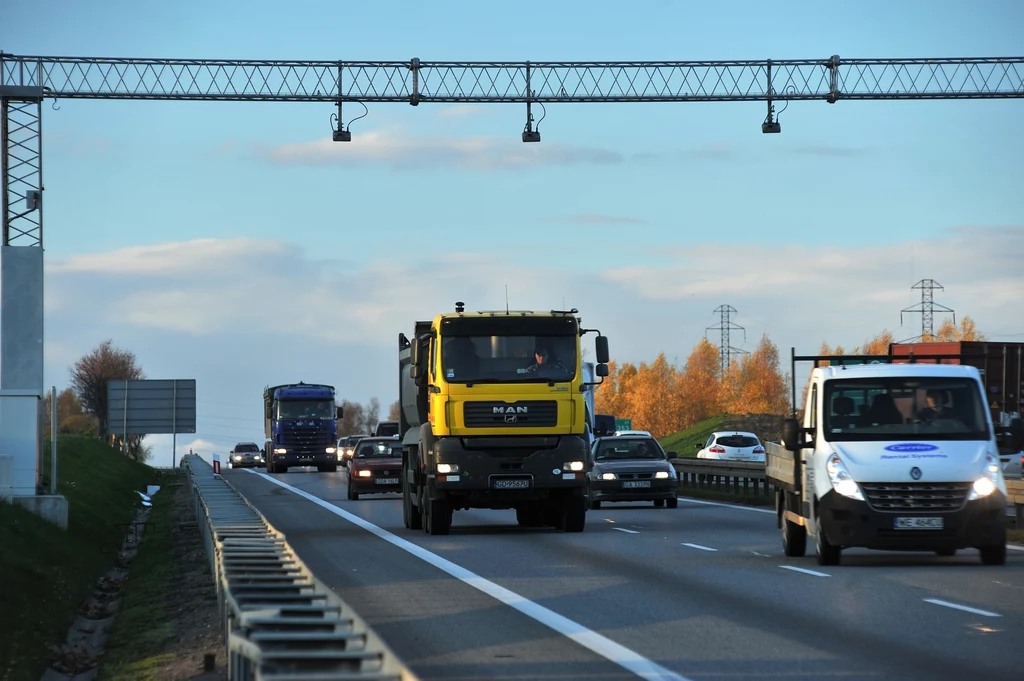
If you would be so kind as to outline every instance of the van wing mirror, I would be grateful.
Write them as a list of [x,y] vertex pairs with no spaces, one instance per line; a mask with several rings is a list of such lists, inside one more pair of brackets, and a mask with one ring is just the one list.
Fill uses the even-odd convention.
[[802,435],[800,424],[796,419],[790,418],[785,420],[783,424],[782,435],[783,442],[785,449],[791,452],[796,452],[802,448],[803,443],[800,439]]

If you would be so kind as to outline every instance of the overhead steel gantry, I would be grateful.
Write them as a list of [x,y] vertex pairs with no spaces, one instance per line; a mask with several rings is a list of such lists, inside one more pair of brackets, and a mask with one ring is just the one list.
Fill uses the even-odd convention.
[[[0,121],[2,125],[2,240],[3,250],[0,346],[0,398],[42,394],[42,247],[43,243],[42,104],[45,98],[306,102],[331,103],[337,107],[338,127],[332,131],[335,141],[349,141],[352,137],[341,116],[344,103],[405,102],[414,106],[423,103],[526,103],[526,123],[522,136],[524,143],[541,140],[534,124],[531,106],[562,103],[767,101],[763,132],[780,132],[773,102],[815,100],[999,99],[1024,97],[1024,58],[846,59],[715,61],[585,62],[427,62],[416,59],[390,62],[198,60],[18,56],[0,53]],[[16,422],[6,417],[1,411],[0,450],[17,451],[12,471],[15,493],[27,493],[25,479],[39,480],[39,456],[26,450],[28,441],[39,451],[38,429],[28,416]]]

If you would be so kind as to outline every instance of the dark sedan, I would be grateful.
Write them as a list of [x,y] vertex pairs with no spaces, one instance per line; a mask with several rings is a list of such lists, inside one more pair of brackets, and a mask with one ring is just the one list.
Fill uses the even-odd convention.
[[669,460],[677,458],[677,452],[666,453],[653,437],[614,436],[599,438],[594,441],[591,451],[593,465],[588,477],[590,508],[599,509],[603,501],[653,501],[656,507],[677,508],[678,476]]
[[357,500],[361,494],[370,494],[390,492],[401,492],[402,452],[402,442],[393,437],[364,437],[357,443],[355,452],[348,467],[348,486],[347,495],[349,500]]

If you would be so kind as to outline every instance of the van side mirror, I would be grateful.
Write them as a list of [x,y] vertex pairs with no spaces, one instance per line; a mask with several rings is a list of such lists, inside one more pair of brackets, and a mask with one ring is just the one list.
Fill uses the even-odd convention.
[[1011,419],[1009,426],[1010,443],[1014,453],[1024,451],[1024,420],[1018,417]]
[[609,363],[610,359],[607,336],[598,335],[595,340],[595,345],[596,357],[598,364],[604,364]]
[[606,363],[598,363],[595,368],[595,372],[597,376],[603,378],[609,376],[609,369]]
[[785,449],[791,452],[796,452],[802,448],[803,443],[799,441],[801,433],[801,428],[799,423],[796,419],[790,418],[785,420],[783,424],[782,435],[783,442]]

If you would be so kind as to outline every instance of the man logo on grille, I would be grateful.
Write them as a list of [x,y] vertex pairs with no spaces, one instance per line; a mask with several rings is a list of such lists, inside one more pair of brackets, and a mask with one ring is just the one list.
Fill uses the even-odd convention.
[[915,480],[919,480],[922,476],[922,470],[917,467],[913,467],[910,472],[911,477]]
[[517,415],[513,413],[507,413],[504,417],[505,423],[517,423]]

